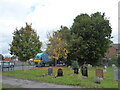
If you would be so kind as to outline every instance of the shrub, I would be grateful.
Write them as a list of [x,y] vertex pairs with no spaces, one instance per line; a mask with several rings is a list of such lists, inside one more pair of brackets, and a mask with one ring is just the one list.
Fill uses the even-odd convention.
[[117,67],[119,62],[118,60],[119,60],[118,57],[119,56],[113,56],[108,62],[108,63],[111,67],[112,64],[115,64]]

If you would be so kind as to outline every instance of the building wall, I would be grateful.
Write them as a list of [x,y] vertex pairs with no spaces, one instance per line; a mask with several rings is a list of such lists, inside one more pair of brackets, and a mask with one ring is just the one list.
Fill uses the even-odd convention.
[[118,54],[116,49],[114,47],[110,47],[108,50],[108,52],[104,55],[107,57],[111,57]]

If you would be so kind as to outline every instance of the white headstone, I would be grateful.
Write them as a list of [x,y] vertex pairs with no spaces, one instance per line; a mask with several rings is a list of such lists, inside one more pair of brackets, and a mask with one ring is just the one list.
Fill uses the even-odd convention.
[[117,68],[115,64],[112,64],[112,68]]
[[67,67],[70,68],[70,66]]
[[108,66],[104,66],[105,70],[107,67]]
[[93,66],[90,64],[88,64],[88,68],[91,68]]

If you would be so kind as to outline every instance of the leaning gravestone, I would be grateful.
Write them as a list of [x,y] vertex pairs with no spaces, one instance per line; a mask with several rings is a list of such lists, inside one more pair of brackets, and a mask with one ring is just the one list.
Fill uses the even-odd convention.
[[53,70],[52,67],[48,67],[48,75],[52,75]]
[[88,70],[86,66],[82,66],[81,69],[82,76],[84,76],[88,77]]
[[60,67],[57,72],[57,76],[63,76],[63,71]]
[[114,70],[114,80],[116,81],[120,81],[120,70]]
[[103,79],[104,78],[103,74],[103,70],[101,69],[96,69],[96,77],[102,78]]

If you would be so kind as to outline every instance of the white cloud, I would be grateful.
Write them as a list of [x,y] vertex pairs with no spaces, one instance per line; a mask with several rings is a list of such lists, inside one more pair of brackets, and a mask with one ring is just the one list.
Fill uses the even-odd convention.
[[[8,42],[9,44],[12,40],[12,34],[17,26],[19,29],[20,27],[25,26],[25,22],[32,23],[32,27],[36,30],[39,36],[41,41],[44,42],[47,40],[46,35],[47,32],[51,32],[52,30],[56,30],[60,28],[61,25],[68,26],[66,27],[71,27],[74,18],[78,15],[82,13],[88,13],[89,15],[98,11],[103,13],[104,12],[105,12],[107,17],[111,17],[109,19],[113,29],[113,33],[112,34],[115,38],[111,40],[113,40],[116,42],[117,42],[118,30],[118,0],[77,0],[0,0],[0,37],[2,40],[0,39],[0,44],[2,45],[0,48],[1,49],[2,47],[3,52],[7,52],[8,46]],[[4,48],[6,49],[3,49]]]

